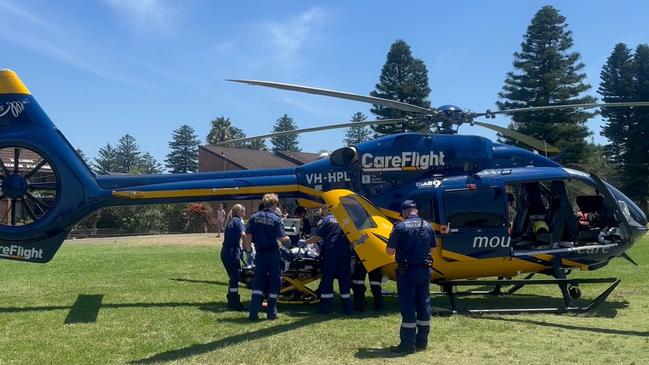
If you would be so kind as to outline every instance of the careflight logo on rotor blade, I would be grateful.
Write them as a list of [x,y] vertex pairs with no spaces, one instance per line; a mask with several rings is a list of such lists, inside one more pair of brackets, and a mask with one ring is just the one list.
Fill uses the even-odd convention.
[[425,170],[432,167],[445,165],[445,156],[443,151],[436,153],[431,151],[430,153],[424,154],[417,152],[403,152],[399,155],[375,156],[370,153],[363,154],[361,158],[361,163],[363,170],[367,172],[374,171],[412,171]]

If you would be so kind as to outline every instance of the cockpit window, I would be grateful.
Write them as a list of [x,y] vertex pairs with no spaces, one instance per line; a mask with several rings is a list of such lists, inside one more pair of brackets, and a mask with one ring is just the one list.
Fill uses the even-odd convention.
[[499,189],[488,188],[490,189],[447,191],[445,194],[445,202],[447,221],[452,228],[483,228],[487,227],[500,228],[505,227],[505,194]]
[[351,219],[358,231],[370,228],[376,228],[377,226],[369,213],[365,209],[357,200],[352,197],[347,196],[340,199],[342,205]]

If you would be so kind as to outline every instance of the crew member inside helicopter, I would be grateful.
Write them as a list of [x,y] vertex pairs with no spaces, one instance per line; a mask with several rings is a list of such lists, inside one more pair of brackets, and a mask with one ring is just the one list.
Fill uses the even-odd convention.
[[[514,248],[536,249],[547,248],[570,247],[580,243],[584,244],[596,242],[599,235],[609,222],[609,214],[604,205],[604,199],[597,190],[583,186],[576,187],[571,185],[571,191],[582,194],[587,192],[591,195],[580,195],[572,199],[568,193],[566,182],[559,180],[545,182],[533,182],[517,184],[512,189],[518,197],[518,205],[512,225],[511,237]],[[577,209],[576,213],[572,210],[573,202]]]

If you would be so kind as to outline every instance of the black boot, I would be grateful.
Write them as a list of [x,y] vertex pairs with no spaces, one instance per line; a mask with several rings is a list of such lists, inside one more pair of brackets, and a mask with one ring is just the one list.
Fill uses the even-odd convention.
[[428,338],[430,330],[430,326],[428,325],[417,325],[417,333],[415,339],[415,347],[417,351],[421,351],[426,349],[428,344]]
[[380,285],[373,285],[372,284],[371,289],[373,296],[373,309],[376,311],[380,311],[384,310],[385,306],[384,305],[384,301],[382,293],[382,289]]
[[228,293],[227,297],[228,305],[228,309],[235,311],[244,311],[246,310],[243,306],[240,301],[240,297],[238,293]]
[[365,286],[362,284],[355,284],[353,287],[353,306],[355,311],[362,312],[365,310]]

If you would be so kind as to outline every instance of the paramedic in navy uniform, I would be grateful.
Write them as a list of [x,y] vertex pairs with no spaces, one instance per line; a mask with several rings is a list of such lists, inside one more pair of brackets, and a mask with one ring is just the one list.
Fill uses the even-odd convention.
[[245,226],[242,219],[245,215],[245,208],[240,204],[235,204],[230,211],[225,223],[224,238],[223,244],[220,256],[229,277],[228,292],[227,296],[228,308],[232,310],[240,311],[244,309],[240,301],[240,297],[238,291],[238,287],[240,271],[240,256],[241,252],[240,241],[245,240],[246,234]]
[[352,314],[353,310],[350,293],[351,275],[351,259],[352,251],[350,243],[336,219],[331,213],[328,213],[328,208],[324,207],[322,210],[324,216],[321,223],[317,228],[313,236],[306,240],[306,244],[318,243],[321,248],[321,255],[322,277],[319,287],[319,293],[320,299],[318,311],[323,314],[330,313],[334,296],[333,289],[334,278],[338,280],[341,300],[344,314]]
[[264,210],[256,213],[251,217],[246,227],[246,251],[251,252],[251,242],[255,243],[256,252],[254,274],[252,285],[252,297],[250,307],[250,319],[255,320],[259,319],[258,315],[263,299],[264,289],[268,287],[268,295],[267,318],[273,321],[277,316],[276,305],[281,283],[280,270],[280,254],[278,242],[287,243],[291,240],[285,233],[282,218],[275,213],[279,201],[277,194],[265,194],[263,198]]
[[391,255],[396,254],[397,270],[397,281],[398,301],[402,318],[400,333],[400,344],[391,348],[392,352],[407,354],[412,353],[416,350],[424,350],[427,346],[430,327],[430,313],[431,309],[429,291],[432,261],[430,251],[436,246],[435,235],[431,225],[419,216],[416,204],[413,200],[406,200],[401,205],[403,220],[394,226],[388,241],[386,252]]

